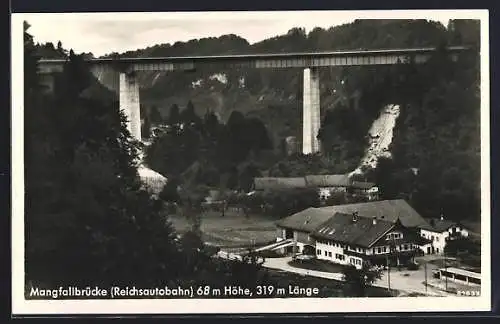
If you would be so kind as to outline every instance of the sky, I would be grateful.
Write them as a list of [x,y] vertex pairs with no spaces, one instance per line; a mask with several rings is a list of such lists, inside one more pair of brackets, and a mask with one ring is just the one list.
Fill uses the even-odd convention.
[[235,34],[253,43],[285,33],[293,27],[304,27],[307,33],[316,27],[329,28],[333,26],[349,23],[357,19],[425,19],[439,21],[446,27],[449,19],[470,18],[472,12],[431,10],[427,11],[317,11],[233,12],[202,12],[128,13],[52,13],[18,14],[31,25],[29,31],[39,43],[51,42],[55,45],[60,40],[64,48],[73,49],[76,53],[91,52],[96,56],[117,52],[124,52],[164,43],[172,43],[207,37],[218,37],[225,34]]

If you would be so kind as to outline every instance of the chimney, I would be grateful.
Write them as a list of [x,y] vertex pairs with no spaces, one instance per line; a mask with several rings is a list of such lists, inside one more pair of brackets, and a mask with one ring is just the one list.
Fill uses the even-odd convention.
[[374,215],[372,218],[372,224],[375,225],[377,224],[377,219]]

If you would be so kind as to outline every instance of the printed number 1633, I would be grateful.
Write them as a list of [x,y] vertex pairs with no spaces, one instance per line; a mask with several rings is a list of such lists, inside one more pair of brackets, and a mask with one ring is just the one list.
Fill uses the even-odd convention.
[[457,295],[462,296],[480,296],[480,291],[478,290],[458,290],[457,293]]

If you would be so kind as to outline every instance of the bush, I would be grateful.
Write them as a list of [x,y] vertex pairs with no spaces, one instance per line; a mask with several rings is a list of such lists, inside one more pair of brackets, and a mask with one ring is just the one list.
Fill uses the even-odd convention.
[[414,271],[419,269],[420,267],[421,266],[417,263],[412,262],[408,264],[407,269],[411,271]]

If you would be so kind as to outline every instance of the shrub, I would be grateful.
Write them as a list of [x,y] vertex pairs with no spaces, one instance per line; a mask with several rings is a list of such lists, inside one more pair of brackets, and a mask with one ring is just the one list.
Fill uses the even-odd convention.
[[417,263],[412,262],[408,264],[407,269],[411,271],[414,271],[419,269],[420,267],[421,266]]

